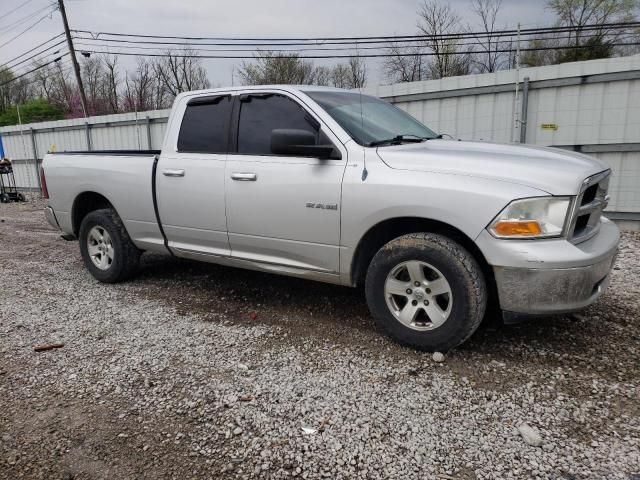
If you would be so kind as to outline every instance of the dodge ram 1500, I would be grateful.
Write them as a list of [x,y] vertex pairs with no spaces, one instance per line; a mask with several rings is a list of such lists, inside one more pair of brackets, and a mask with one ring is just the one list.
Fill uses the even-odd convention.
[[591,305],[606,288],[620,237],[616,226],[601,215],[607,204],[610,171],[604,163],[581,154],[552,148],[446,140],[398,108],[382,100],[355,92],[318,87],[265,86],[227,88],[184,93],[176,97],[161,151],[64,152],[47,154],[42,165],[42,185],[49,202],[45,212],[48,221],[70,238],[78,238],[84,264],[94,277],[103,282],[119,282],[134,275],[142,251],[165,252],[179,257],[294,276],[348,286],[363,285],[372,316],[395,340],[425,350],[448,350],[464,342],[481,323],[489,300],[500,307],[506,318],[573,311]]

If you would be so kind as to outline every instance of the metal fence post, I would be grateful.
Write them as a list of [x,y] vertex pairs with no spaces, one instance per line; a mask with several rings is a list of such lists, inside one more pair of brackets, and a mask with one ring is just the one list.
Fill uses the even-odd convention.
[[147,114],[146,119],[146,131],[147,135],[148,149],[151,150],[153,149],[152,145],[151,126],[151,120],[149,116]]
[[42,189],[39,169],[38,166],[38,156],[36,138],[36,132],[34,128],[30,126],[30,134],[32,146],[34,160],[34,164],[36,173],[36,177],[39,191],[43,190]]
[[87,150],[90,151],[92,150],[92,144],[91,139],[90,126],[88,122],[85,122],[85,130],[86,136]]
[[523,82],[521,114],[520,123],[520,143],[526,143],[527,125],[528,106],[529,88],[530,77],[525,77]]

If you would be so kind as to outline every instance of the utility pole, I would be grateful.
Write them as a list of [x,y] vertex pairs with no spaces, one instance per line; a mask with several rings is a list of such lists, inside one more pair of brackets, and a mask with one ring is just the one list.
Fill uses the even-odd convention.
[[518,22],[517,33],[517,45],[515,63],[516,61],[516,74],[515,91],[513,112],[514,114],[514,121],[512,129],[512,142],[520,141],[519,129],[520,127],[520,121],[518,109],[519,105],[519,85],[520,63],[520,32],[521,26]]
[[84,117],[88,117],[87,101],[81,77],[80,68],[76,56],[70,32],[64,4],[63,0],[58,0],[59,9],[62,17],[66,37],[69,51],[73,64],[76,79],[80,94]]

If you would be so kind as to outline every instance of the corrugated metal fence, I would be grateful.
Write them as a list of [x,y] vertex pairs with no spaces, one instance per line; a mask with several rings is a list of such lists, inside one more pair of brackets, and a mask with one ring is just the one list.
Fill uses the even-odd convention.
[[[571,149],[598,156],[614,169],[609,216],[621,219],[640,220],[640,56],[634,56],[524,69],[520,71],[519,96],[515,96],[516,71],[510,71],[367,88],[365,91],[393,102],[438,132],[462,139],[508,142],[513,141]],[[39,160],[48,150],[160,149],[169,110],[112,115],[0,128],[7,156],[14,161],[18,186],[38,188],[38,180],[34,158]]]

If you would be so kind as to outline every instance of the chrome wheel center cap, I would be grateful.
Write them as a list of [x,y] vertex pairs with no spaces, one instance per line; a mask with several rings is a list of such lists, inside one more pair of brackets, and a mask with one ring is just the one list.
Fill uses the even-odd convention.
[[415,290],[414,293],[415,298],[419,300],[422,300],[424,297],[425,299],[425,293],[420,290]]

